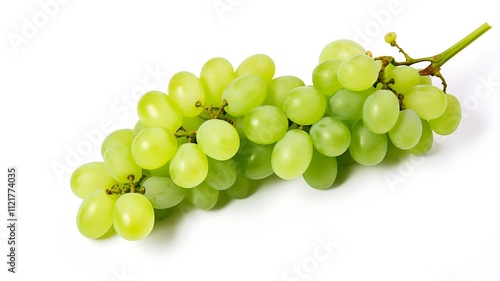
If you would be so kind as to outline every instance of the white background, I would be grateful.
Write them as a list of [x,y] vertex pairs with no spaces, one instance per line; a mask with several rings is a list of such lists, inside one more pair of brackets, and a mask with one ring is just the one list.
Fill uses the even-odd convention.
[[[0,8],[1,181],[0,238],[0,280],[30,280],[47,279],[117,281],[173,280],[404,280],[451,281],[500,280],[500,187],[498,183],[500,130],[499,92],[500,88],[498,12],[491,1],[482,0],[453,2],[389,0],[365,1],[247,1],[243,0],[139,1],[2,1]],[[393,159],[375,167],[355,166],[346,171],[334,188],[326,191],[312,190],[300,179],[292,181],[268,180],[249,198],[230,202],[212,211],[188,211],[158,224],[148,238],[138,242],[127,242],[116,235],[102,240],[89,240],[80,235],[74,222],[80,201],[69,189],[69,174],[77,165],[100,159],[100,138],[114,129],[132,127],[136,121],[135,102],[144,91],[156,89],[165,91],[169,77],[177,71],[186,70],[198,74],[205,61],[216,56],[226,57],[236,67],[246,56],[263,52],[273,58],[277,67],[276,75],[297,75],[309,84],[321,49],[330,41],[343,38],[358,40],[375,55],[400,55],[382,41],[386,32],[397,31],[399,44],[414,57],[433,55],[445,49],[486,21],[494,26],[490,31],[446,64],[442,70],[449,84],[448,92],[456,95],[464,106],[464,118],[457,132],[451,136],[438,139],[431,153],[421,158]],[[6,170],[11,165],[18,167],[18,253],[17,275],[7,273]]]

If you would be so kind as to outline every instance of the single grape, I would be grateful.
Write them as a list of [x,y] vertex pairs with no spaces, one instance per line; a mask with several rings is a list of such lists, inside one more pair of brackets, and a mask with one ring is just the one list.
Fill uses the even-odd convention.
[[357,92],[346,89],[342,89],[338,91],[332,96],[329,99],[327,106],[327,114],[340,120],[346,123],[351,124],[358,120],[362,118],[363,105],[368,96],[375,91],[375,88],[369,88],[368,90]]
[[192,143],[186,143],[179,146],[176,152],[170,162],[169,170],[171,179],[178,185],[184,188],[192,188],[204,181],[208,173],[208,161],[206,156],[198,144]]
[[311,137],[314,147],[321,153],[327,156],[333,157],[338,156],[345,152],[348,148],[350,143],[351,138],[349,128],[341,121],[335,118],[327,116],[322,118],[311,126],[309,133]]
[[420,138],[417,144],[413,147],[407,150],[411,153],[415,155],[421,156],[427,153],[432,148],[433,142],[433,132],[430,125],[428,121],[426,120],[421,119],[422,127],[422,133]]
[[238,165],[234,158],[223,161],[216,160],[212,158],[207,157],[209,167],[207,176],[205,180],[210,186],[214,188],[219,190],[223,190],[227,189],[234,184],[236,180],[238,172]]
[[396,123],[399,115],[399,108],[400,110],[399,100],[393,92],[388,90],[377,90],[369,96],[365,101],[363,107],[362,119],[366,127],[374,133],[379,134],[387,133]]
[[273,78],[275,73],[275,66],[274,62],[268,55],[262,54],[256,54],[247,58],[243,61],[239,65],[236,70],[236,76],[238,77],[250,74],[259,76],[265,83],[265,84],[269,84]]
[[188,191],[186,196],[186,200],[190,203],[196,208],[204,210],[208,210],[213,208],[216,204],[218,200],[219,196],[219,190],[215,189],[210,186],[205,182],[202,182],[201,184],[190,189]]
[[235,128],[228,122],[220,119],[211,119],[204,122],[199,128],[196,134],[197,141],[199,146],[206,155],[217,160],[226,160],[232,158],[238,151],[240,143],[239,135]]
[[311,138],[309,134],[299,129],[292,129],[287,132],[284,137],[275,144],[271,157],[271,164],[274,172],[278,176],[283,179],[289,180],[297,178],[304,173],[310,164],[313,152],[313,147]]
[[420,81],[419,85],[420,84],[432,85],[432,79],[430,75],[422,75],[424,76],[420,76]]
[[259,76],[248,74],[246,75],[240,76],[229,83],[222,94],[222,98],[226,100],[228,104],[225,108],[226,112],[235,117],[239,117],[245,115],[253,108],[262,104],[266,95],[266,83]]
[[101,188],[94,191],[90,194],[82,201],[77,214],[77,227],[80,233],[87,238],[96,239],[104,235],[110,228],[113,222],[113,211],[119,195],[108,195],[105,189]]
[[264,105],[253,108],[243,117],[243,129],[247,138],[253,142],[259,144],[271,144],[276,142],[283,137],[288,129],[288,119],[283,110],[271,105]]
[[324,95],[328,96],[332,96],[334,93],[343,88],[338,79],[338,69],[342,61],[340,60],[326,60],[321,63],[317,65],[313,71],[312,76],[312,81],[314,86],[318,92]]
[[386,134],[375,134],[364,125],[362,120],[358,120],[353,126],[351,130],[351,143],[349,149],[349,151],[353,159],[358,163],[362,165],[369,166],[375,165],[381,162],[385,157],[387,151],[388,143]]
[[446,94],[447,100],[447,106],[445,112],[439,117],[435,119],[429,120],[429,124],[434,132],[441,135],[449,135],[453,133],[458,127],[461,121],[462,115],[462,109],[459,100],[454,96],[450,94]]
[[353,56],[362,54],[366,54],[366,50],[358,43],[351,40],[342,39],[336,40],[331,42],[324,47],[321,52],[319,58],[319,63],[320,63],[326,60],[339,60],[343,61]]
[[183,113],[181,108],[173,98],[160,91],[150,91],[143,95],[138,102],[137,110],[140,121],[142,123],[147,127],[164,127],[174,132],[176,132],[182,124]]
[[404,97],[403,102],[406,107],[414,110],[418,114],[420,118],[424,119],[429,120],[435,119],[441,116],[445,111],[447,107],[447,98],[445,93],[440,89],[432,85],[416,85],[408,90],[408,92],[404,93]]
[[200,79],[204,87],[205,93],[205,104],[214,106],[219,107],[222,103],[222,93],[225,88],[232,80],[236,78],[236,74],[232,65],[227,59],[219,57],[215,57],[207,61],[203,66],[200,73]]
[[141,240],[149,235],[153,228],[155,219],[153,207],[148,199],[144,195],[137,193],[127,193],[120,196],[116,202],[113,214],[113,225],[118,235],[127,240],[132,241]]
[[133,176],[136,181],[142,176],[142,169],[134,160],[131,151],[129,147],[122,144],[115,144],[107,149],[104,155],[104,164],[108,173],[117,181],[121,183],[130,182],[129,176]]
[[84,199],[90,194],[96,190],[109,188],[118,183],[113,177],[109,175],[103,162],[99,161],[96,161],[83,164],[74,170],[70,178],[70,186],[73,193],[80,198]]
[[205,95],[204,88],[202,83],[197,76],[190,72],[186,71],[182,71],[174,74],[171,78],[168,85],[168,94],[181,108],[183,116],[190,117],[194,117],[200,114],[204,107],[202,107],[205,103]]
[[245,139],[242,139],[239,151],[234,158],[237,162],[243,174],[247,177],[254,180],[262,179],[267,177],[273,174],[273,169],[271,165],[271,155],[275,144],[263,145],[257,144]]
[[326,108],[326,101],[325,96],[317,92],[315,88],[311,86],[302,86],[296,88],[289,92],[285,99],[283,109],[287,117],[296,124],[303,125],[310,125],[318,121],[322,117],[324,116]]
[[390,43],[394,42],[397,38],[397,34],[394,32],[390,32],[386,34],[384,38],[385,42],[390,44]]
[[164,176],[153,176],[146,179],[141,185],[146,189],[144,194],[154,208],[161,209],[170,208],[180,203],[184,198],[186,194],[187,189],[180,187],[174,183],[170,177]]
[[391,141],[397,148],[406,150],[416,146],[421,137],[422,133],[422,124],[421,120],[418,115],[414,110],[410,109],[406,109],[399,112],[399,116],[397,121],[395,125],[388,133],[389,138]]
[[177,141],[175,135],[168,129],[161,127],[151,127],[143,130],[135,137],[132,143],[131,150],[134,160],[138,165],[144,169],[153,170],[161,167],[167,163],[173,156],[177,148]]
[[341,63],[338,69],[338,79],[341,85],[345,88],[354,91],[361,91],[366,90],[374,85],[378,77],[380,65],[376,63],[374,59],[364,54],[351,57],[347,59]]
[[314,148],[313,154],[310,165],[307,169],[303,174],[303,178],[308,185],[316,189],[322,190],[327,189],[332,186],[336,179],[338,170],[337,161],[335,157],[330,157],[326,156],[315,149]]
[[106,136],[101,145],[101,156],[104,156],[104,153],[108,147],[113,145],[114,144],[118,143],[123,144],[130,147],[134,138],[134,130],[130,129],[119,129],[112,132]]
[[283,105],[287,94],[296,87],[305,86],[304,82],[299,78],[294,76],[287,75],[281,76],[273,78],[267,86],[267,91],[265,99],[262,104],[268,105],[272,105],[277,107],[283,110]]
[[399,66],[392,71],[387,77],[387,79],[394,79],[394,83],[390,85],[392,89],[399,93],[405,93],[411,88],[421,83],[421,77],[417,69],[410,66]]

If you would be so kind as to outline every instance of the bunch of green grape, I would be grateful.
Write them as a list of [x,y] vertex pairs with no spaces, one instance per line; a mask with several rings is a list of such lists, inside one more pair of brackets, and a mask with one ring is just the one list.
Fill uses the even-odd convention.
[[[383,160],[390,145],[420,156],[431,149],[434,133],[448,136],[458,128],[461,117],[461,108],[458,99],[433,85],[430,77],[420,75],[419,70],[408,65],[384,64],[384,60],[375,58],[360,45],[352,40],[336,40],[325,46],[320,55],[319,62],[312,72],[312,85],[306,85],[298,76],[275,76],[275,63],[268,55],[258,54],[248,57],[235,68],[227,59],[219,57],[210,59],[202,67],[198,75],[184,70],[171,76],[167,90],[146,92],[137,103],[138,121],[134,128],[120,129],[108,134],[101,146],[102,161],[91,162],[78,167],[71,176],[71,188],[75,195],[83,199],[77,214],[77,228],[87,238],[100,238],[113,227],[117,234],[127,240],[138,240],[147,236],[155,225],[155,216],[185,203],[204,210],[214,208],[222,192],[235,199],[242,199],[248,195],[250,183],[274,175],[286,180],[301,178],[314,189],[327,189],[335,183],[340,159],[349,159],[362,165],[376,165]],[[391,33],[386,39],[391,43],[396,37]]]

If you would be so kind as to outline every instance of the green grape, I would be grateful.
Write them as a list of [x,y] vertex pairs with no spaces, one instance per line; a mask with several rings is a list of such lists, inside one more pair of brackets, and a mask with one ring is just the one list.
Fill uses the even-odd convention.
[[406,109],[399,112],[399,116],[397,121],[395,125],[388,133],[389,138],[396,148],[407,150],[415,146],[421,138],[422,132],[422,124],[421,120],[418,115],[414,110],[410,109]]
[[366,50],[358,43],[352,40],[340,39],[341,40],[336,40],[326,45],[322,50],[319,57],[319,63],[320,63],[326,60],[339,60],[343,61],[353,56],[362,54],[366,54]]
[[420,80],[419,84],[432,85],[432,79],[430,75],[422,75],[421,77],[420,75]]
[[432,148],[433,142],[433,132],[430,125],[428,121],[426,120],[421,119],[422,127],[422,133],[420,138],[417,144],[413,147],[407,150],[411,153],[415,155],[421,156],[427,153]]
[[287,94],[296,87],[305,86],[305,83],[299,78],[294,76],[286,75],[284,76],[275,77],[267,86],[267,91],[265,99],[263,104],[268,105],[272,105],[277,107],[283,110],[283,105]]
[[164,127],[175,133],[182,124],[182,109],[173,98],[160,91],[150,91],[143,95],[139,100],[137,109],[140,122],[144,124],[147,127]]
[[393,92],[388,90],[377,90],[368,97],[364,103],[363,108],[362,119],[366,127],[374,133],[379,134],[387,133],[396,123],[399,115],[399,108],[400,110],[399,100]]
[[269,105],[263,105],[252,109],[243,117],[243,128],[245,136],[254,143],[261,144],[271,144],[276,142],[283,137],[288,129],[288,119],[282,109]]
[[414,86],[418,85],[421,81],[421,77],[417,69],[410,66],[399,66],[392,71],[387,77],[387,79],[394,79],[394,83],[390,85],[392,89],[399,93],[405,93]]
[[170,162],[169,171],[171,179],[178,185],[184,188],[192,188],[204,181],[208,173],[208,161],[206,156],[198,144],[192,143],[186,143],[179,146],[176,152]]
[[[386,79],[387,81],[387,77],[391,76],[392,75],[392,71],[398,67],[399,66],[396,66],[392,64],[389,64],[385,67],[384,71]],[[376,85],[379,86],[381,86],[381,84]]]
[[159,168],[166,164],[171,159],[175,152],[177,147],[177,141],[175,135],[168,129],[161,127],[151,127],[143,130],[135,137],[132,143],[131,150],[134,160],[141,168],[151,170]]
[[366,90],[374,85],[377,80],[379,74],[380,66],[373,58],[364,54],[360,54],[349,58],[342,62],[338,68],[338,79],[342,86],[347,89],[354,91],[361,91]]
[[338,79],[338,69],[342,61],[340,60],[326,60],[321,63],[317,65],[313,71],[312,76],[312,81],[314,86],[318,92],[324,95],[328,96],[332,96],[334,93],[343,88]]
[[327,107],[327,114],[340,120],[347,123],[351,124],[358,120],[362,118],[363,105],[368,96],[376,90],[373,88],[369,88],[368,90],[357,92],[346,89],[342,89],[338,91],[332,96],[329,99]]
[[241,170],[245,176],[251,179],[256,180],[265,178],[273,174],[273,169],[271,165],[271,155],[275,144],[263,145],[257,144],[246,139],[242,139],[241,142],[240,148],[234,159],[238,164]]
[[435,119],[441,116],[445,111],[447,107],[447,98],[445,93],[440,89],[432,85],[416,85],[408,90],[404,95],[403,102],[406,108],[413,109],[418,114],[420,118],[424,119],[429,120]]
[[397,34],[394,32],[390,32],[385,35],[384,39],[386,43],[390,43],[394,42],[397,38]]
[[108,135],[106,137],[103,141],[101,147],[101,156],[104,156],[104,153],[108,147],[113,145],[114,144],[118,143],[123,144],[130,147],[134,138],[134,130],[130,129],[119,129],[112,132]]
[[157,221],[165,219],[170,216],[174,212],[175,208],[171,208],[159,209],[154,208],[154,213],[155,221]]
[[96,190],[90,194],[82,201],[77,214],[77,227],[80,233],[87,238],[96,239],[102,236],[111,228],[113,221],[113,211],[119,195],[108,195],[105,189],[101,188],[101,189]]
[[133,133],[134,135],[135,136],[147,127],[139,120],[138,120],[135,125],[133,129]]
[[209,186],[206,182],[202,182],[201,184],[192,188],[187,191],[186,200],[190,203],[196,208],[204,210],[208,210],[213,208],[216,204],[218,200],[220,191]]
[[184,198],[186,194],[187,189],[180,187],[174,183],[170,177],[164,176],[153,176],[146,179],[141,185],[146,189],[144,194],[154,208],[161,209],[170,208],[180,203]]
[[229,83],[223,92],[222,98],[226,100],[228,104],[225,108],[226,112],[235,117],[239,117],[245,115],[253,108],[262,104],[266,95],[266,83],[259,76],[247,74],[249,75],[240,76]]
[[199,128],[196,135],[197,141],[199,146],[206,155],[217,160],[226,160],[232,158],[238,151],[240,143],[239,135],[235,128],[228,122],[220,119],[211,119],[204,122]]
[[309,132],[314,146],[319,152],[327,156],[331,157],[338,156],[345,152],[348,148],[350,143],[351,138],[349,128],[341,121],[335,118],[327,116],[328,117],[324,117],[317,122],[312,125]]
[[186,71],[182,71],[174,74],[171,78],[168,85],[168,94],[181,108],[183,116],[188,117],[194,117],[200,114],[204,107],[202,107],[205,103],[205,94],[203,85],[199,78],[194,74],[190,72]]
[[126,146],[122,144],[115,144],[109,147],[104,154],[104,164],[108,173],[117,181],[121,183],[129,182],[129,176],[133,176],[136,181],[142,176],[142,168],[135,163],[131,151],[130,147]]
[[289,180],[297,178],[305,172],[311,161],[313,150],[312,140],[309,134],[299,129],[292,129],[287,132],[283,138],[276,143],[271,155],[271,163],[273,170],[280,178]]
[[349,149],[349,151],[353,159],[358,163],[362,165],[369,166],[375,165],[379,163],[383,160],[385,156],[387,151],[388,143],[386,134],[376,134],[364,126],[362,119],[353,124],[351,131],[351,143]]
[[148,177],[157,176],[168,176],[170,175],[169,171],[170,161],[158,168],[150,170],[143,170],[143,174]]
[[243,120],[244,116],[239,117],[235,117],[231,116],[228,114],[226,114],[227,120],[229,120],[233,125],[233,126],[236,130],[237,131],[240,138],[240,142],[242,139],[246,139],[246,136],[244,132],[243,124]]
[[127,193],[120,196],[116,202],[113,214],[113,225],[118,235],[127,240],[132,241],[141,240],[149,235],[153,228],[155,220],[153,207],[148,199],[144,195],[137,193]]
[[205,105],[220,106],[222,102],[222,93],[225,88],[232,80],[236,78],[236,74],[232,65],[227,59],[219,57],[215,57],[207,61],[203,66],[200,73],[200,79],[204,87],[205,91]]
[[238,77],[250,74],[258,76],[266,83],[264,84],[269,84],[273,78],[275,73],[275,64],[273,60],[268,56],[264,54],[256,54],[247,58],[243,61],[239,65],[236,70],[236,76]]
[[251,180],[244,175],[240,173],[239,175],[238,173],[236,180],[232,186],[225,190],[224,189],[224,193],[233,199],[243,199],[247,197],[249,195],[250,189]]
[[174,154],[177,147],[177,140],[171,131],[162,127],[151,127],[145,129],[134,138],[131,149],[134,160],[141,168],[151,170],[157,169],[166,164]]
[[70,186],[73,193],[80,198],[84,199],[91,193],[99,189],[105,188],[109,188],[118,183],[114,178],[109,175],[103,162],[97,161],[84,164],[75,169],[72,174],[70,178]]
[[283,109],[287,117],[293,122],[300,125],[310,125],[318,121],[322,116],[323,118],[326,108],[326,101],[324,96],[317,92],[315,88],[311,86],[302,86],[296,88],[289,92],[285,99]]
[[309,186],[313,187],[313,188],[322,190],[327,189],[332,186],[336,179],[338,170],[337,161],[335,157],[329,157],[314,149],[313,154],[310,165],[307,169],[303,174],[303,178]]
[[186,132],[190,132],[197,131],[200,126],[205,122],[205,119],[199,116],[195,116],[197,117],[184,117],[183,120],[182,128],[184,128]]
[[207,176],[205,180],[210,186],[214,188],[219,190],[223,190],[227,189],[235,183],[238,172],[238,164],[234,159],[230,159],[223,161],[216,160],[209,157],[207,157],[209,167]]
[[450,94],[446,94],[447,100],[447,106],[445,112],[439,117],[435,119],[429,120],[429,124],[434,132],[441,135],[449,135],[453,133],[458,127],[461,121],[462,115],[462,111],[460,103],[458,99],[454,96]]

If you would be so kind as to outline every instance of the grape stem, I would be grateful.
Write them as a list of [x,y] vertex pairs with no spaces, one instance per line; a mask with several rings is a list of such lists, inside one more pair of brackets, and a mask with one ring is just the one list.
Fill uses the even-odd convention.
[[123,185],[117,184],[113,185],[111,188],[106,189],[106,193],[109,195],[115,194],[136,193],[144,194],[145,192],[145,187],[141,187],[142,182],[143,182],[146,177],[146,175],[142,175],[140,179],[136,182],[134,182],[135,176],[131,175],[128,177],[129,183],[124,183]]
[[[397,62],[393,57],[387,56],[377,57],[376,59],[388,62],[396,66],[406,65],[407,66],[422,62],[430,62],[430,64],[425,68],[419,71],[420,76],[429,75],[435,76],[441,79],[443,86],[443,91],[446,91],[447,85],[444,78],[440,72],[441,67],[449,60],[490,29],[491,27],[488,23],[484,23],[472,32],[452,46],[439,54],[433,56],[415,59],[411,58],[401,47],[399,47],[395,41],[391,42],[390,44],[398,49],[405,57],[405,62]],[[381,82],[385,85],[388,83]]]

